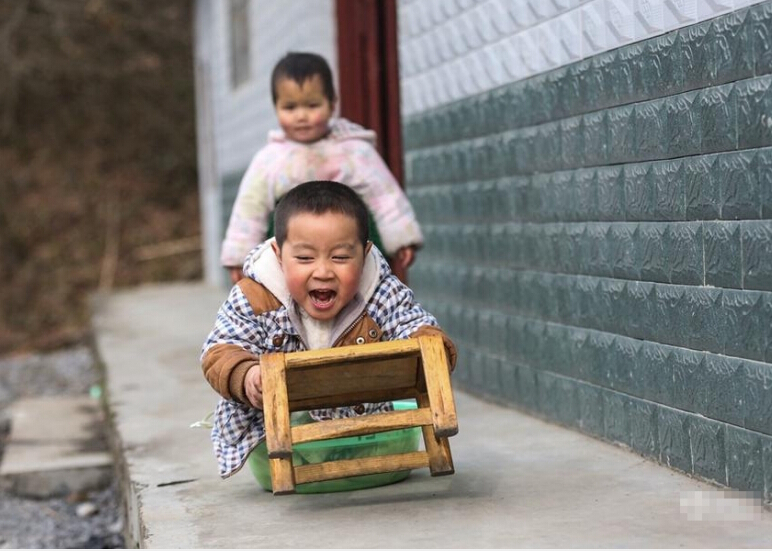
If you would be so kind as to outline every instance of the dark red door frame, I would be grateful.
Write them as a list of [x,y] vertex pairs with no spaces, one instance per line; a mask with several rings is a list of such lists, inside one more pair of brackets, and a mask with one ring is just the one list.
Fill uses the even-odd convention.
[[336,0],[340,110],[341,115],[376,131],[378,135],[378,149],[399,182],[403,186],[403,159],[400,116],[397,17],[396,0]]

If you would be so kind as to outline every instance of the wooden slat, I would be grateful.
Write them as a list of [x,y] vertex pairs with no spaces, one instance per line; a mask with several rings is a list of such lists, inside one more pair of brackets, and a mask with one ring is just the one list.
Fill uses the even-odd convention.
[[427,408],[420,409],[388,412],[350,418],[338,419],[296,426],[291,428],[292,440],[294,444],[325,439],[354,436],[407,428],[423,425],[432,425],[431,411]]
[[286,372],[288,393],[292,401],[315,397],[334,396],[353,392],[376,391],[388,392],[394,389],[414,386],[419,369],[419,358],[399,358],[391,360],[372,360],[367,363],[335,364],[316,366],[312,368],[297,368]]
[[401,340],[372,343],[365,346],[361,345],[344,346],[326,349],[294,352],[287,357],[287,369],[292,369],[353,362],[366,362],[374,360],[381,360],[387,358],[397,358],[401,356],[417,356],[421,353],[419,344],[417,339],[405,339]]
[[273,353],[261,355],[260,362],[263,387],[264,415],[266,434],[266,442],[269,458],[292,458],[292,445],[290,427],[289,407],[284,367],[285,353]]
[[336,396],[309,397],[302,399],[292,399],[290,406],[290,411],[299,411],[312,409],[327,408],[354,405],[365,403],[372,403],[415,398],[418,393],[414,388],[409,387],[385,391],[375,390],[363,392],[353,392]]
[[450,380],[448,360],[441,337],[437,336],[419,337],[423,361],[423,367],[428,397],[433,416],[434,433],[437,438],[446,438],[458,433],[458,424]]
[[294,472],[291,458],[278,458],[276,459],[269,459],[269,463],[271,474],[272,491],[274,495],[282,495],[295,493]]
[[[425,449],[429,457],[429,467],[432,476],[450,475],[454,473],[454,469],[451,452],[447,438],[436,438],[433,425],[422,426],[423,437]],[[418,406],[422,408],[429,406],[429,400],[427,394],[421,394],[417,399]]]
[[418,451],[402,454],[387,455],[320,463],[295,467],[295,480],[297,484],[322,481],[352,476],[380,473],[394,472],[418,468],[429,467],[429,459],[426,452]]

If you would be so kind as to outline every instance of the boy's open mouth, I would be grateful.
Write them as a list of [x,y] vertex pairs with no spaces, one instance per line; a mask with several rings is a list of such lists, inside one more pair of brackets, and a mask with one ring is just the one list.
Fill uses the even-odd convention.
[[333,302],[336,295],[335,291],[324,289],[322,290],[313,290],[309,292],[310,297],[315,307],[320,309],[324,309],[332,305]]

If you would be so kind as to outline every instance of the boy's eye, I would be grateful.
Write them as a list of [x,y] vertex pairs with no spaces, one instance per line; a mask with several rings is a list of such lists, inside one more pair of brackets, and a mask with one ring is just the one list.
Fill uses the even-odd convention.
[[306,256],[298,256],[294,257],[300,262],[309,262],[313,260],[312,257]]
[[337,255],[332,257],[334,261],[343,262],[350,260],[351,257],[346,255]]

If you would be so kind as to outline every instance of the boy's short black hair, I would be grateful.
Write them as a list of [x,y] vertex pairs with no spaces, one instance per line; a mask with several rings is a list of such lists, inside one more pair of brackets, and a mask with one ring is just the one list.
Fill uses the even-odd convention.
[[277,99],[277,85],[279,80],[286,78],[292,80],[301,86],[307,80],[317,75],[321,78],[325,97],[332,103],[336,101],[336,97],[331,68],[323,57],[317,54],[305,52],[290,52],[277,62],[272,72],[271,83],[272,100],[275,106]]
[[278,203],[274,211],[274,227],[277,244],[281,248],[287,236],[287,230],[289,221],[292,216],[299,213],[311,213],[320,215],[330,212],[348,215],[356,220],[359,239],[364,247],[369,239],[368,211],[364,202],[354,190],[343,184],[333,181],[309,181],[297,186],[284,195]]

